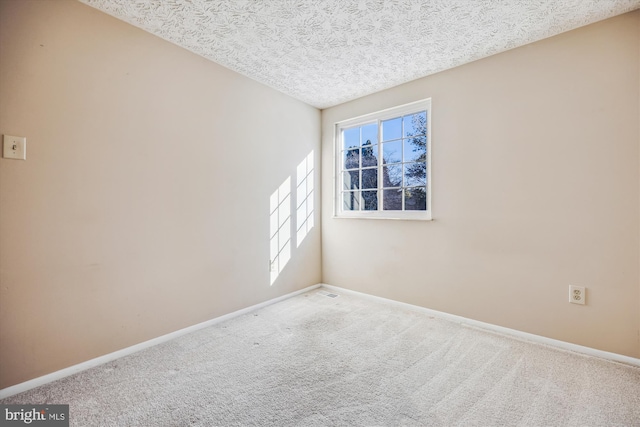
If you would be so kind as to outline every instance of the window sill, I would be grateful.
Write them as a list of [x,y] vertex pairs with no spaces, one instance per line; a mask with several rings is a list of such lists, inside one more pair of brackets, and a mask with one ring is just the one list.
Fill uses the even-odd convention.
[[422,221],[435,221],[432,217],[430,212],[411,215],[412,214],[407,215],[405,211],[401,214],[397,215],[387,213],[381,214],[364,214],[359,213],[350,215],[346,214],[333,215],[332,219],[353,219],[376,220],[399,220]]

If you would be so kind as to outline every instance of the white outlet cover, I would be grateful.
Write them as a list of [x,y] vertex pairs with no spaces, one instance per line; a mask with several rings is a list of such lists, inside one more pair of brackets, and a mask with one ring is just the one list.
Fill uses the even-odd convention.
[[584,287],[569,285],[569,302],[571,303],[583,305],[585,304],[586,294],[586,288]]
[[3,135],[3,157],[9,159],[26,160],[26,137],[13,136],[9,135]]

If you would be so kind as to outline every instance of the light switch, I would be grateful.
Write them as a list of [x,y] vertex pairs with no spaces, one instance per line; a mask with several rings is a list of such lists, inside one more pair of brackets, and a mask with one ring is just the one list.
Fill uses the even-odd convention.
[[13,159],[26,160],[26,137],[22,137],[6,135],[3,135],[3,157],[9,159]]

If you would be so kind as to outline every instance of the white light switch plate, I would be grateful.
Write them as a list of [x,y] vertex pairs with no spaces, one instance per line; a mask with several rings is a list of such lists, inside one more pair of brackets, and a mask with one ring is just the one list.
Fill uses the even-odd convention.
[[3,157],[9,159],[13,159],[26,160],[26,137],[22,137],[7,135],[3,135]]

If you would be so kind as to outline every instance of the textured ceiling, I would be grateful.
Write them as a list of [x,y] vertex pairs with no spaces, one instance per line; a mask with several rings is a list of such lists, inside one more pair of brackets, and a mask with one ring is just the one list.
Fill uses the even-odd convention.
[[319,108],[325,108],[409,81],[639,8],[640,0],[80,0],[85,3],[242,74]]

